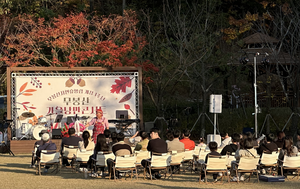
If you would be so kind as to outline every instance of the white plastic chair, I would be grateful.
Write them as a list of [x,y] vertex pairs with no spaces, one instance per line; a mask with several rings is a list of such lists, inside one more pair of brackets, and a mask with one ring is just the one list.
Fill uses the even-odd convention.
[[54,165],[57,167],[52,171],[53,173],[56,169],[56,173],[60,172],[59,171],[60,161],[60,153],[55,150],[42,150],[40,156],[39,160],[38,161],[38,166],[37,170],[39,175],[41,175],[41,167],[44,166]]

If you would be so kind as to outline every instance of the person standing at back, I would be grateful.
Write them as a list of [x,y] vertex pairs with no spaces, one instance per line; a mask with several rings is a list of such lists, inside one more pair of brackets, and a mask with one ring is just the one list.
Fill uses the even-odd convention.
[[192,150],[194,150],[195,146],[195,142],[191,140],[190,140],[189,136],[190,138],[190,131],[188,130],[184,130],[183,133],[183,139],[180,140],[180,142],[184,143],[184,145],[185,149]]

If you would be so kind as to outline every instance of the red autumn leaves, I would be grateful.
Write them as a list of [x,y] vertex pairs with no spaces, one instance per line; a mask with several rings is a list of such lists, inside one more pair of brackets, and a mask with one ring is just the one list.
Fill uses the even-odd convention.
[[14,33],[9,33],[3,45],[5,47],[3,56],[0,61],[4,61],[8,66],[64,66],[68,67],[81,66],[110,66],[114,67],[119,66],[131,66],[142,67],[145,71],[156,70],[155,66],[151,63],[140,58],[140,53],[146,44],[145,36],[138,35],[137,23],[138,23],[135,12],[129,10],[124,13],[124,16],[116,15],[110,15],[106,17],[90,17],[82,13],[76,14],[71,14],[66,17],[60,17],[47,21],[41,18],[37,19],[33,16],[29,15],[20,15],[16,20],[16,29]]

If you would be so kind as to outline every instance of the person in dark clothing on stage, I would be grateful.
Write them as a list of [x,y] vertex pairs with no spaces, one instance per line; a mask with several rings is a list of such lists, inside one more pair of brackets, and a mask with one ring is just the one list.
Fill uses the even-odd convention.
[[221,155],[225,155],[228,154],[232,155],[232,153],[235,153],[238,148],[238,146],[240,139],[240,135],[238,133],[234,133],[231,138],[232,138],[232,143],[228,145],[227,145],[222,149],[221,154]]
[[[160,130],[159,129],[154,127],[150,131],[150,135],[151,139],[148,143],[147,150],[152,153],[162,154],[163,153],[167,153],[167,144],[164,140],[159,137]],[[145,166],[145,168],[149,165],[150,161],[149,160],[151,159],[143,159],[141,163],[144,168]],[[153,171],[153,173],[156,179],[160,179],[161,177],[161,176],[157,171]],[[148,172],[148,169],[147,170]]]

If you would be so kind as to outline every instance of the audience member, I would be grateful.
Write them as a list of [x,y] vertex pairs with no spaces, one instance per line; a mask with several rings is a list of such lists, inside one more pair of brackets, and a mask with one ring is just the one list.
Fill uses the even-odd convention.
[[142,138],[141,136],[140,136],[142,131],[137,131],[134,135],[129,138],[129,142],[135,146],[137,143],[141,142]]
[[142,140],[142,141],[138,143],[136,144],[138,145],[136,145],[134,150],[137,151],[141,151],[139,150],[146,151],[147,151],[148,141],[149,143],[148,135],[149,134],[144,131],[142,131],[140,132]]
[[297,136],[297,141],[296,146],[298,149],[299,151],[300,149],[300,135],[299,130]]
[[[154,127],[150,131],[150,135],[151,139],[148,144],[147,149],[147,150],[152,153],[150,154],[155,153],[159,154],[166,153],[167,153],[167,144],[164,140],[159,137],[160,131],[159,129]],[[151,164],[150,159],[146,159],[148,160],[142,160],[142,162],[141,163],[144,168],[147,168],[148,165]],[[153,172],[152,172],[155,178],[160,179],[161,177],[161,176],[158,172],[154,170]],[[148,169],[147,170],[148,172]]]
[[283,146],[281,150],[280,151],[278,158],[279,160],[283,160],[283,159],[285,155],[290,156],[296,156],[298,152],[298,151],[297,147],[293,145],[293,138],[290,136],[286,136],[288,137],[283,138]]
[[[221,154],[217,152],[218,146],[219,145],[215,142],[213,141],[209,143],[208,146],[210,150],[210,153],[207,154],[205,158],[205,163],[207,163],[209,155],[210,156],[221,156]],[[201,172],[201,176],[202,180],[200,181],[204,181],[205,177],[205,176],[204,172]],[[214,181],[216,182],[217,180],[217,176],[219,175],[214,173],[213,176]]]
[[[112,152],[113,152],[115,156],[120,156],[131,155],[132,153],[131,147],[123,141],[125,137],[123,133],[119,133],[118,132],[117,137],[118,142],[113,145],[112,148]],[[109,159],[108,158],[107,162],[109,173],[113,172],[112,171],[112,169],[114,161],[115,160]],[[116,176],[119,177],[119,176],[116,172]],[[113,175],[112,173],[111,175]]]
[[251,138],[253,142],[253,147],[256,148],[259,146],[259,142],[255,140],[252,132],[249,131],[245,133],[243,137],[244,137],[243,140],[244,142],[244,139]]
[[198,147],[203,148],[205,149],[207,145],[205,143],[205,139],[204,138],[200,138],[199,141]]
[[267,135],[264,141],[260,143],[260,145],[257,149],[257,154],[261,155],[261,154],[265,152],[266,153],[272,153],[274,151],[278,151],[278,146],[273,142],[275,138],[275,135],[272,133],[271,133]]
[[[37,148],[42,145],[44,144],[43,140],[37,140],[34,145],[34,150],[35,150],[32,154],[32,159],[30,167],[35,168],[35,164],[37,160],[36,156],[35,158]],[[39,134],[40,138],[44,133],[47,133],[47,130],[42,130]],[[52,140],[48,141],[51,142],[51,141]]]
[[229,133],[221,133],[221,135],[222,141],[220,146],[218,147],[220,148],[224,148],[225,146],[230,144],[231,142],[231,137],[227,134]]
[[230,154],[231,155],[237,151],[240,139],[240,135],[238,133],[234,133],[231,138],[232,142],[231,144],[227,145],[222,149],[221,154],[222,155]]
[[[94,152],[92,156],[90,156],[90,158],[87,164],[90,166],[88,167],[92,167],[92,158],[94,159],[98,158],[97,157],[98,152],[109,153],[109,148],[110,150],[109,144],[107,144],[107,142],[106,138],[104,134],[100,134],[97,136],[97,140],[96,145],[94,149]],[[97,171],[93,170],[92,169],[92,173],[90,175],[91,177],[95,177],[99,176],[95,173]],[[104,168],[101,168],[101,172],[100,174],[101,176],[105,176],[104,173]]]
[[105,129],[104,131],[104,135],[106,139],[106,143],[109,144],[110,143],[111,131],[109,129]]
[[190,135],[190,131],[188,130],[184,130],[183,135],[183,139],[180,140],[180,142],[184,143],[184,145],[185,149],[192,150],[194,150],[195,146],[195,142],[189,139]]
[[[81,138],[76,136],[75,133],[75,128],[69,128],[68,132],[69,136],[70,137],[66,137],[62,138],[61,147],[61,154],[63,154],[64,146],[64,145],[71,146],[77,146],[79,145],[79,141],[83,141],[82,140]],[[63,158],[62,163],[62,164],[66,166],[70,166],[70,164],[67,159]]]
[[[280,161],[281,163],[284,158],[284,156],[288,156],[292,157],[293,156],[297,156],[298,152],[298,151],[297,147],[293,145],[293,138],[291,136],[287,136],[283,138],[283,146],[281,150],[280,151],[278,158],[280,160],[279,163]],[[286,177],[287,175],[287,170],[284,170],[283,173],[284,176]],[[283,174],[281,172],[281,169],[278,169],[278,175],[279,175]],[[296,171],[296,169],[294,170],[289,170],[292,171]],[[279,164],[282,165],[282,163]]]
[[[39,159],[41,155],[41,151],[44,150],[57,150],[57,148],[55,144],[50,141],[50,135],[48,133],[44,133],[41,138],[43,142],[43,144],[42,145],[38,147],[36,154]],[[50,168],[49,166],[45,166],[44,172],[42,173],[47,173],[49,168]],[[56,153],[54,152],[56,151],[52,152],[50,153]]]
[[167,143],[167,148],[168,152],[172,151],[183,152],[185,149],[184,143],[183,143],[179,141],[179,136],[180,138],[181,132],[179,130],[175,130],[174,129],[173,134],[174,139],[171,141]]
[[277,134],[277,140],[276,138],[275,143],[278,147],[278,148],[282,148],[283,146],[285,134],[283,131],[278,131]]
[[[257,152],[253,145],[254,144],[253,141],[252,137],[249,137],[245,139],[240,143],[240,149],[237,150],[235,154],[236,162],[239,163],[240,158],[243,157],[255,157],[257,156]],[[241,175],[237,175],[232,178],[232,181],[237,181],[238,177],[239,176],[239,180],[242,181],[244,181],[244,174],[241,174]],[[231,169],[231,175],[234,175],[235,171],[234,172],[235,166],[236,165],[232,164]]]
[[173,140],[174,139],[173,132],[170,130],[168,130],[166,134],[166,138],[167,140],[166,141],[167,143]]
[[83,141],[79,141],[79,142],[78,146],[80,150],[85,150],[87,151],[94,150],[95,145],[93,141],[91,139],[89,131],[84,131],[82,135],[82,137]]
[[[112,146],[116,143],[118,142],[117,137],[117,133],[116,132],[112,132],[111,134],[111,138],[112,142],[110,142],[110,146]],[[113,149],[109,150],[112,151],[112,150]]]

